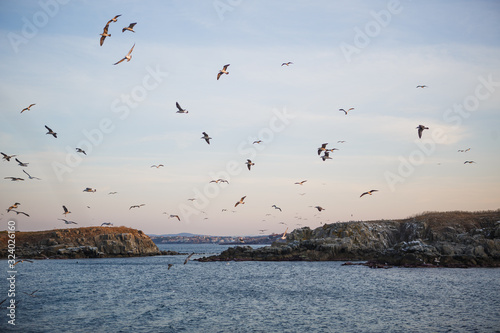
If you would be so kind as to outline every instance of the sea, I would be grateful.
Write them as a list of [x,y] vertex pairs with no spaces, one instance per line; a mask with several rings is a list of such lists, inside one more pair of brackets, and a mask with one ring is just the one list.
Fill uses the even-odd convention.
[[[0,299],[9,298],[0,307],[0,332],[92,332],[205,332],[475,332],[500,332],[500,269],[486,268],[451,269],[447,268],[406,268],[372,269],[365,266],[342,266],[342,262],[200,262],[194,259],[219,253],[230,246],[214,244],[160,244],[159,249],[187,253],[182,255],[121,258],[42,260],[21,263],[15,266],[15,297],[7,297],[12,286],[6,260],[0,261],[2,279]],[[11,309],[6,309],[11,299],[15,299],[14,322]],[[194,253],[190,260],[184,265],[187,254]]]

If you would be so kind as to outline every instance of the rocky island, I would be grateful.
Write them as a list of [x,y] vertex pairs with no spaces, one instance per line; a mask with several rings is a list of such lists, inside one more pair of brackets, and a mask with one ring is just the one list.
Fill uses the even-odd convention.
[[288,235],[285,241],[275,242],[270,246],[256,249],[246,246],[230,248],[219,255],[197,259],[201,261],[227,261],[231,260],[274,261],[332,261],[368,261],[371,267],[403,266],[418,267],[500,267],[500,210],[479,212],[431,212],[400,220],[356,221],[326,224],[313,230],[307,227],[296,229]]
[[[88,258],[111,257],[142,256],[148,256],[164,254],[176,254],[174,253],[165,253],[159,250],[152,240],[140,230],[133,229],[125,227],[84,227],[32,232],[15,232],[16,249],[15,250],[16,258],[29,258],[33,259],[50,258]],[[0,232],[0,258],[7,258],[7,232]]]

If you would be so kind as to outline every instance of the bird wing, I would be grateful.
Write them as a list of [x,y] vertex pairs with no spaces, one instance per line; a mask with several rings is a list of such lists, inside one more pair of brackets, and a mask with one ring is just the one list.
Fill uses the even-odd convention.
[[107,34],[108,33],[109,25],[109,23],[112,21],[108,21],[104,28],[103,29],[103,34]]
[[135,46],[135,42],[134,44],[130,50],[127,55],[130,55],[132,52]]
[[130,25],[129,23],[129,28],[133,29],[133,27],[138,23],[131,23]]
[[124,56],[124,58],[113,64],[116,65],[124,61],[126,59]]
[[228,67],[229,65],[230,67],[230,64],[226,64],[225,66],[224,64],[223,70],[226,71]]
[[361,194],[360,197],[361,197],[365,195],[369,193],[367,192],[365,192]]
[[64,205],[62,207],[64,211],[65,212],[66,212],[67,214],[68,210]]
[[185,259],[184,264],[188,264],[187,263],[189,260],[194,254],[194,252],[192,253]]
[[107,36],[102,36],[100,39],[100,46],[102,46],[106,37]]
[[219,80],[219,79],[222,74],[222,72],[220,71],[217,76],[217,80]]
[[46,124],[45,127],[49,132],[53,132],[52,129],[50,129]]
[[176,102],[176,107],[177,107],[179,111],[183,111],[183,110],[179,104],[180,103]]

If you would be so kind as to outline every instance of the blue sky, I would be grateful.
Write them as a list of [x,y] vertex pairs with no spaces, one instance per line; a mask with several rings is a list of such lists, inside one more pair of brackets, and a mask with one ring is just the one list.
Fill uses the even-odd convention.
[[[1,109],[0,150],[30,164],[25,169],[13,161],[1,161],[1,205],[6,209],[16,201],[29,217],[3,211],[2,220],[17,219],[19,230],[41,230],[64,227],[62,204],[73,212],[66,217],[84,227],[106,222],[137,228],[151,234],[186,232],[216,235],[253,235],[265,228],[267,233],[340,221],[403,218],[426,211],[498,209],[500,200],[500,131],[498,127],[500,100],[500,4],[495,1],[445,1],[435,2],[397,1],[103,1],[42,1],[0,2]],[[331,153],[332,160],[322,161],[316,152],[323,142],[340,150]],[[109,26],[110,35],[100,47],[99,36],[108,20],[118,14],[123,15]],[[131,61],[112,65],[125,56],[135,43]],[[416,128],[420,123],[430,128],[418,140]],[[217,72],[227,63],[229,73],[216,80]],[[226,178],[230,184],[209,184],[213,178]],[[186,114],[176,114],[175,102],[190,111]],[[58,133],[58,139],[46,134],[45,124]],[[135,21],[135,33],[120,30]],[[201,137],[204,131],[213,138],[209,146]],[[10,176],[26,178],[22,183],[3,179]],[[377,193],[360,198],[360,193],[377,188]],[[22,169],[43,180],[28,180]],[[246,168],[247,157],[256,164],[250,172]],[[74,152],[79,146],[88,152],[86,156]],[[95,194],[82,192],[87,187],[96,188]],[[246,204],[233,206],[244,195]],[[337,110],[355,107],[347,115]],[[143,207],[129,210],[129,206],[145,203]],[[30,111],[19,111],[35,102]],[[170,214],[180,215],[181,219],[168,218]],[[293,183],[308,180],[302,186]],[[318,213],[316,205],[326,209]],[[161,163],[163,168],[150,168]]]

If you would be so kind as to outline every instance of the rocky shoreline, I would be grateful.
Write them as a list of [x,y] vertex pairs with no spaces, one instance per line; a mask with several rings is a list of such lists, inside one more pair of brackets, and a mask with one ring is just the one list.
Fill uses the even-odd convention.
[[218,255],[197,259],[201,261],[337,261],[368,261],[367,265],[374,268],[394,266],[415,267],[500,267],[500,210],[480,212],[457,212],[427,213],[401,220],[385,220],[361,222],[347,222],[327,224],[312,230],[308,227],[297,229],[290,233],[285,242],[275,242],[271,246],[256,249],[246,246],[230,248]]
[[[89,258],[121,257],[140,256],[169,255],[178,254],[173,251],[160,251],[150,238],[140,230],[123,227],[88,227],[86,228],[72,228],[33,232],[15,232],[16,247],[15,252],[16,258],[33,259],[41,259],[52,258],[56,259]],[[7,232],[0,232],[0,258],[6,259],[8,255],[7,236]]]

